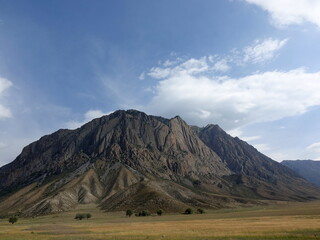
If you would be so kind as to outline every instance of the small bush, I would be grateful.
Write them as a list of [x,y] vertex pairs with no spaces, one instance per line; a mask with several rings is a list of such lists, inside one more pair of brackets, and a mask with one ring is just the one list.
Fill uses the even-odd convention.
[[139,212],[138,216],[150,216],[151,214],[148,210],[144,210],[140,212]]
[[160,216],[162,215],[164,211],[161,209],[160,208],[157,212],[157,215]]
[[75,217],[73,218],[75,219],[82,220],[84,217],[85,216],[81,213],[77,213]]
[[197,209],[197,212],[200,214],[204,214],[205,212],[205,210],[201,208]]
[[80,220],[85,219],[83,218],[88,219],[92,217],[93,216],[89,213],[77,213],[75,217],[75,219]]
[[11,218],[10,216],[8,220],[10,224],[11,222],[13,224],[17,222],[18,221],[18,217],[16,216],[11,216]]
[[75,217],[75,219],[80,220],[81,220],[85,217],[84,214],[78,213],[77,213]]
[[193,210],[191,208],[187,208],[185,211],[185,214],[193,214]]
[[133,214],[133,210],[132,209],[128,209],[127,211],[126,209],[126,216],[131,217]]

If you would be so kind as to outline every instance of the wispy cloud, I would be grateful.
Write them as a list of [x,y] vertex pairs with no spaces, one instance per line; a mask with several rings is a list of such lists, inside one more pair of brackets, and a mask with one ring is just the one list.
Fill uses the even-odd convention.
[[4,97],[4,93],[8,88],[12,86],[12,82],[4,78],[1,78],[0,76],[0,119],[4,118],[8,118],[12,117],[12,115],[11,110],[7,107],[2,104],[4,103],[1,103],[1,99]]
[[233,128],[235,129],[228,130],[227,133],[233,137],[240,137],[238,138],[242,137],[243,133],[244,132],[240,129],[242,128]]
[[255,142],[257,140],[261,139],[261,136],[250,136],[244,135],[243,130],[240,128],[234,128],[236,129],[229,130],[227,133],[232,136],[235,137],[241,138],[243,141],[250,142]]
[[168,59],[163,62],[159,60],[159,65],[151,68],[149,71],[141,73],[138,79],[145,79],[147,76],[156,79],[163,79],[178,74],[200,74],[205,72],[208,73],[226,74],[234,66],[243,66],[247,64],[260,64],[271,60],[277,56],[278,51],[286,45],[289,39],[279,39],[267,38],[265,39],[258,39],[251,45],[247,46],[242,49],[233,49],[230,53],[225,56],[212,55],[204,56],[198,59],[194,58],[184,59],[180,57],[176,57],[175,59]]
[[231,68],[229,64],[228,65],[228,60],[226,59],[221,59],[214,63],[213,68],[214,71],[221,72],[227,72]]
[[261,63],[267,61],[275,57],[276,52],[280,50],[287,42],[288,41],[287,39],[281,40],[269,38],[262,41],[260,40],[256,40],[254,44],[250,46],[244,48],[244,53],[243,60],[244,62]]
[[261,136],[244,136],[240,139],[244,140],[242,141],[251,142],[256,140],[261,139]]
[[259,151],[263,153],[264,153],[269,150],[270,150],[270,148],[268,144],[253,144],[254,147]]
[[90,110],[86,112],[82,118],[84,120],[80,121],[70,121],[66,123],[66,127],[69,129],[75,129],[80,127],[86,123],[92,120],[92,119],[102,117],[103,115],[107,115],[113,112],[104,112],[100,110]]
[[140,74],[138,78],[140,79],[138,80],[144,80],[145,78],[145,72],[144,72]]
[[316,160],[320,160],[320,142],[315,142],[317,143],[314,143],[306,147],[307,154],[305,155],[309,156],[310,159]]
[[320,0],[299,0],[295,1],[289,0],[245,0],[246,2],[257,5],[266,11],[270,13],[273,23],[277,26],[281,27],[293,24],[301,24],[305,22],[312,23],[320,27]]
[[306,112],[310,107],[320,105],[320,96],[317,91],[320,87],[320,72],[309,73],[302,69],[296,69],[289,71],[272,71],[253,74],[238,78],[234,78],[227,76],[219,76],[212,72],[212,64],[207,56],[197,59],[192,58],[170,68],[153,68],[147,73],[149,76],[159,80],[154,89],[155,93],[154,97],[145,108],[151,112],[164,115],[179,114],[195,123],[201,124],[211,122],[221,123],[226,129],[230,129],[243,126],[252,123],[277,120],[286,117],[292,116]]

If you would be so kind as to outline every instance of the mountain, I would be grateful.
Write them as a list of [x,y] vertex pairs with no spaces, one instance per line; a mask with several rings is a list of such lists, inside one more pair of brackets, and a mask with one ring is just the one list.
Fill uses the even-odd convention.
[[187,207],[219,208],[255,204],[262,204],[264,200],[296,200],[301,201],[319,198],[320,191],[289,169],[263,155],[251,146],[237,138],[232,138],[216,125],[209,125],[204,128],[190,127],[179,116],[169,119],[153,116],[134,110],[120,110],[111,114],[94,120],[75,130],[64,129],[43,137],[24,148],[19,156],[12,162],[0,168],[0,213],[4,214],[19,211],[26,215],[38,215],[64,211],[75,207],[79,204],[96,203],[101,208],[107,211],[124,210],[128,208],[156,210],[161,208],[167,211],[181,211]]
[[[306,189],[312,190],[309,185],[302,181],[295,172],[288,168],[271,159],[258,151],[252,146],[236,137],[234,138],[229,135],[217,125],[210,124],[204,128],[199,128],[196,130],[201,140],[215,152],[225,162],[227,166],[234,174],[225,178],[229,179],[236,182],[235,188],[235,192],[241,195],[248,194],[248,190],[262,198],[284,200],[288,199],[295,200],[302,200],[309,197],[303,193],[310,191]],[[243,192],[243,186],[245,191]]]
[[287,167],[291,169],[298,174],[310,182],[316,185],[320,186],[320,161],[306,160],[285,160],[280,163]]

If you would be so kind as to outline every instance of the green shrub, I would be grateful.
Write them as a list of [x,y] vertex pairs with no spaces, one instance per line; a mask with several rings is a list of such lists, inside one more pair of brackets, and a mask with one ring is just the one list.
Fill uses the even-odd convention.
[[185,211],[185,214],[193,214],[193,210],[191,208],[187,208]]
[[160,216],[165,212],[161,209],[160,208],[157,212],[157,215]]
[[10,224],[11,222],[13,224],[17,222],[18,221],[18,217],[16,216],[11,216],[11,218],[10,216],[8,220]]
[[85,219],[83,218],[88,219],[92,217],[93,216],[89,213],[77,213],[75,217],[75,219],[80,220]]
[[126,216],[131,217],[133,214],[133,210],[132,209],[128,209],[127,211],[126,209]]
[[81,220],[85,217],[84,214],[78,213],[77,213],[75,217],[75,219],[80,220]]
[[150,216],[151,214],[148,210],[144,210],[140,212],[139,212],[138,216]]
[[201,208],[197,209],[197,212],[200,214],[204,214],[205,212],[205,210]]

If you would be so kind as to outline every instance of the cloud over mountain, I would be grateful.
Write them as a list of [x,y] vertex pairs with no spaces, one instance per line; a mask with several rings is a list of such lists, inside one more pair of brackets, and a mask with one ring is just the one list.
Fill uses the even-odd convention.
[[190,59],[175,66],[163,68],[159,67],[151,69],[148,75],[153,78],[158,79],[158,82],[154,89],[155,94],[149,104],[145,107],[147,111],[165,115],[177,113],[185,117],[189,122],[193,123],[204,124],[208,122],[214,122],[221,123],[225,128],[230,129],[243,126],[252,123],[278,120],[286,117],[293,116],[304,113],[311,107],[320,105],[320,97],[318,93],[320,86],[319,80],[320,76],[320,72],[307,72],[304,68],[295,69],[288,71],[276,71],[260,72],[237,78],[233,77],[217,75],[212,70],[213,63],[211,63],[209,57],[203,57],[199,59]]

